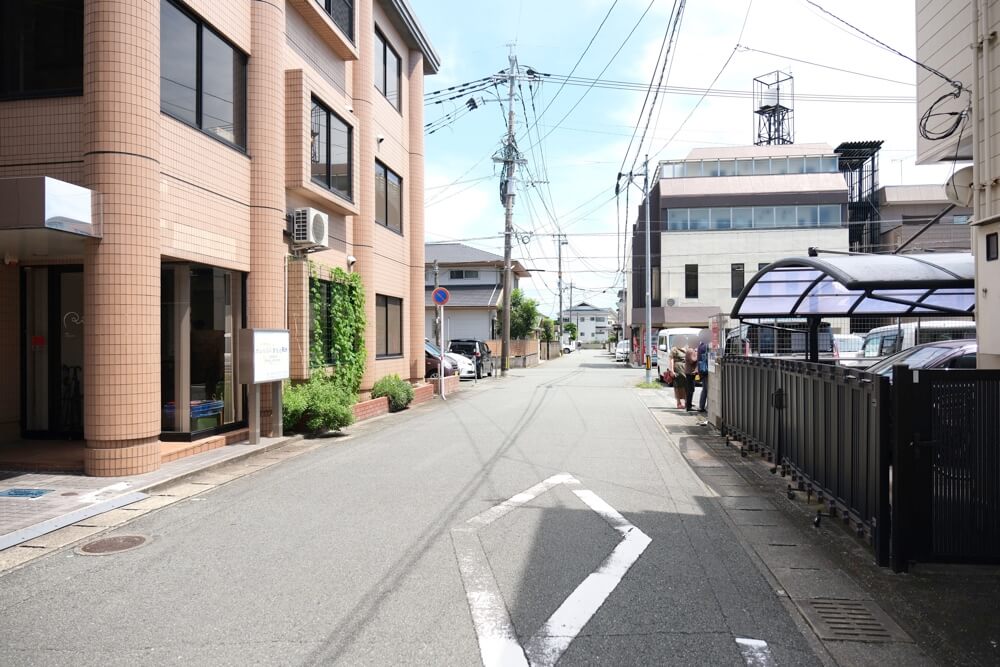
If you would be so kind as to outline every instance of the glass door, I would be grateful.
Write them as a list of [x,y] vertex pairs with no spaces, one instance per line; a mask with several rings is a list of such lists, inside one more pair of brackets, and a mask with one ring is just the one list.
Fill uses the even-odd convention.
[[24,358],[24,432],[28,437],[61,437],[83,439],[83,366],[84,352],[83,329],[84,317],[83,276],[81,267],[52,266],[48,267],[25,267],[24,272],[25,323]]

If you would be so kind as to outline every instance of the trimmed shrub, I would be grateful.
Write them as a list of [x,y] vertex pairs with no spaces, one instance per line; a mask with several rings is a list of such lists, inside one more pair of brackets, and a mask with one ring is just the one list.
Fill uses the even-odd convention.
[[355,397],[325,378],[315,377],[306,383],[285,386],[283,394],[283,424],[286,431],[313,434],[318,434],[330,431],[338,431],[354,422],[352,407],[355,401]]
[[382,378],[375,383],[371,392],[372,398],[388,397],[390,411],[395,412],[405,409],[414,398],[414,391],[412,385],[408,382],[400,378],[396,373]]

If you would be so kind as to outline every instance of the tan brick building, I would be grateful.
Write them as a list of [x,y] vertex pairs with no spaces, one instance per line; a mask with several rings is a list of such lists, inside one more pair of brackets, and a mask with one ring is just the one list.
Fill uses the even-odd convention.
[[[8,0],[0,6],[0,283],[0,444],[34,438],[85,440],[85,470],[94,475],[134,474],[159,467],[164,442],[238,434],[248,418],[237,360],[241,328],[288,328],[292,335],[292,377],[304,380],[309,371],[309,261],[360,273],[366,291],[369,361],[362,389],[389,372],[422,379],[424,326],[423,139],[423,77],[438,69],[437,57],[405,0],[61,0],[43,3]],[[315,226],[313,244],[295,243],[295,216]]]

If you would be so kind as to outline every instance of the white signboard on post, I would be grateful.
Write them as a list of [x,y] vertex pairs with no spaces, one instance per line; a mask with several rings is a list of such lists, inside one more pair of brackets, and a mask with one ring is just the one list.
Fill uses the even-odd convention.
[[290,377],[290,336],[288,330],[268,329],[247,329],[242,331],[241,340],[240,369],[241,381],[245,384],[261,384],[282,381]]

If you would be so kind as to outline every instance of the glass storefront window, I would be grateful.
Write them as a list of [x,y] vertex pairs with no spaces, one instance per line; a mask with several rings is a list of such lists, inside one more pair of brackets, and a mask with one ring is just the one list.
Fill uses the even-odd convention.
[[213,267],[185,264],[164,265],[161,271],[161,359],[162,431],[184,437],[196,437],[222,430],[243,420],[243,393],[236,374],[236,338],[243,322],[242,278],[240,273]]

